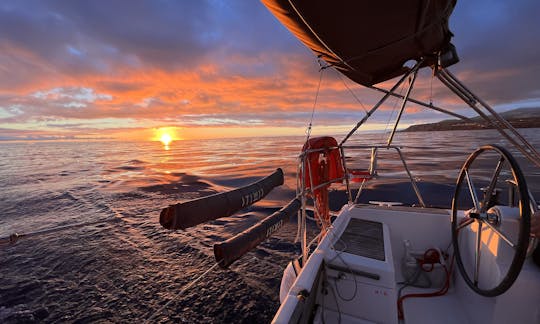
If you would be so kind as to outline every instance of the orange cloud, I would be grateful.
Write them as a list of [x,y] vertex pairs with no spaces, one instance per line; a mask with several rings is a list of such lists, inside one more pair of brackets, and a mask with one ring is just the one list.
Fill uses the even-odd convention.
[[[178,138],[233,136],[247,136],[261,133],[251,127],[264,128],[274,134],[302,134],[313,107],[319,80],[318,67],[313,60],[307,64],[305,55],[293,55],[285,56],[280,53],[267,53],[256,56],[235,55],[220,64],[209,62],[203,62],[189,69],[166,70],[152,66],[133,68],[120,66],[108,74],[93,72],[75,77],[51,70],[47,63],[37,58],[30,52],[4,45],[3,55],[22,64],[28,64],[41,73],[26,82],[21,81],[1,90],[0,95],[3,99],[0,105],[0,127],[9,128],[9,124],[27,125],[28,134],[36,129],[53,134],[69,134],[77,136],[106,136],[142,139],[155,139],[152,129],[163,127],[175,127],[182,130]],[[354,125],[382,95],[359,87],[330,69],[324,70],[317,102],[315,120],[322,126],[342,127]],[[435,96],[434,104],[457,109],[465,106],[434,79],[430,78],[430,70],[425,70],[419,78],[412,96],[428,103]],[[392,98],[379,110],[383,113],[399,108],[400,100]],[[490,81],[509,76],[509,70],[483,76]],[[426,108],[408,104],[407,114],[425,113]],[[395,79],[378,86],[390,88]],[[469,80],[469,74],[462,72],[459,76]],[[406,82],[398,92],[405,93]]]

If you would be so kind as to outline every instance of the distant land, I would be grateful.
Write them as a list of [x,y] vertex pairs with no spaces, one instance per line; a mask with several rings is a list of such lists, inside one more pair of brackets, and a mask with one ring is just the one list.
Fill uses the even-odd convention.
[[[450,119],[441,121],[436,123],[432,123],[413,125],[402,131],[405,132],[432,131],[464,130],[489,129],[493,127],[485,122],[481,117],[470,118],[474,122],[470,122],[458,119]],[[499,114],[508,121],[514,128],[540,128],[540,107],[536,108],[520,108],[501,113]]]

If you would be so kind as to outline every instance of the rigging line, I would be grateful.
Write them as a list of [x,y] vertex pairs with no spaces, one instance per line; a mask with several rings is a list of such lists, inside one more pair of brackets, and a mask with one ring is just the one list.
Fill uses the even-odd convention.
[[295,243],[299,241],[300,240],[301,232],[301,222],[302,214],[305,209],[305,206],[303,198],[303,186],[301,177],[304,177],[302,176],[303,170],[302,165],[302,161],[299,162],[297,166],[296,185],[296,198],[300,198],[302,204],[301,208],[297,213],[297,233],[293,242]]
[[336,309],[337,307],[338,319],[338,324],[341,324],[341,311],[339,306],[339,302],[337,300],[336,292],[332,286],[330,285],[329,284],[330,290],[332,293],[335,301]]
[[106,219],[86,222],[67,225],[61,226],[25,233],[13,233],[8,236],[0,238],[0,247],[4,245],[12,245],[16,243],[20,238],[26,238],[44,235],[51,234],[61,231],[94,225],[103,224],[103,223],[119,221],[121,219],[113,218],[108,218]]
[[419,60],[413,68],[405,73],[379,101],[371,108],[367,115],[362,118],[347,134],[341,141],[338,146],[342,146],[370,117],[388,98],[399,86],[401,84],[405,81],[407,77],[411,75],[414,71],[418,69],[422,63],[423,63],[424,59]]
[[[173,301],[178,300],[179,297],[191,288],[197,283],[205,277],[225,260],[220,260],[222,261],[217,262],[198,277],[189,282],[182,290],[166,303],[157,311],[150,317],[144,323],[152,323],[155,318],[163,312],[163,310],[170,306]],[[202,255],[211,258],[211,256],[204,253],[198,248],[194,246],[189,242],[185,242],[185,245],[179,253],[184,253],[189,247],[197,251]],[[199,243],[205,246],[210,246],[199,240],[200,238],[186,232],[179,232],[175,231],[174,233],[183,235],[183,236],[194,239]],[[259,259],[261,261],[269,265],[270,263],[266,261]]]
[[[302,173],[301,193],[302,197],[301,201],[302,203],[302,207],[301,212],[298,216],[298,227],[297,236],[295,239],[295,243],[300,235],[301,246],[302,250],[302,258],[305,263],[307,260],[307,254],[308,252],[306,246],[307,241],[306,232],[307,231],[306,224],[306,214],[305,209],[306,203],[304,195],[305,185],[305,165],[304,160],[305,156],[300,157],[300,162],[299,166]],[[306,131],[306,138],[305,142],[309,146],[306,148],[311,149],[309,141],[312,129],[314,114],[317,103],[324,70],[326,70],[327,66],[323,65],[320,54],[317,59],[318,63],[320,67],[319,72],[319,80],[312,109],[310,120],[308,127]],[[308,164],[308,170],[311,182],[313,182],[311,171],[310,164]],[[289,0],[290,4],[296,10],[292,4],[293,3]],[[302,16],[297,12],[300,17]]]
[[432,106],[433,104],[433,81],[435,77],[435,76],[433,73],[432,76],[430,80],[430,96],[429,105]]
[[355,69],[352,67],[344,60],[331,49],[319,36],[308,23],[304,17],[296,7],[293,3],[293,0],[288,0],[289,3],[292,8],[305,25],[321,44],[333,55],[338,59],[346,66],[350,69],[354,71]]
[[152,323],[155,318],[161,314],[163,310],[169,306],[174,301],[175,301],[183,294],[203,278],[207,275],[213,270],[222,262],[225,260],[221,261],[216,263],[202,274],[200,276],[193,280],[188,284],[177,294],[161,307],[158,311],[154,312],[155,313],[144,322],[147,323]]
[[356,205],[358,202],[358,200],[362,192],[364,185],[365,184],[367,180],[365,179],[363,179],[361,183],[359,188],[358,189],[354,202]]
[[367,115],[368,111],[360,100],[353,91],[347,84],[341,74],[341,73],[334,69],[340,79],[351,94],[355,99],[361,106],[363,110],[364,110]]
[[[47,235],[66,230],[112,222],[123,220],[122,218],[122,214],[104,202],[105,200],[102,194],[96,189],[95,191],[98,195],[106,209],[112,213],[111,215],[99,220],[82,222],[71,224],[56,226],[43,229],[31,232],[21,233],[14,232],[8,236],[0,237],[0,247],[8,245],[13,245],[17,243],[19,239],[24,238],[37,237],[35,236]],[[88,201],[84,198],[68,191],[68,193],[73,196],[78,201],[82,201],[82,203],[88,204]],[[38,179],[37,181],[41,185],[47,185],[46,182]],[[48,190],[52,193],[57,193],[59,192]]]
[[[470,118],[439,107],[435,106],[432,104],[427,103],[417,100],[413,98],[409,97],[407,101],[414,103],[423,107],[429,108],[436,111],[470,122],[473,122]],[[374,90],[384,93],[390,94],[392,96],[397,97],[403,100],[403,96],[375,86],[370,86],[367,88]]]
[[[189,233],[185,231],[181,232],[177,231],[173,231],[174,234],[184,235],[184,238],[192,239],[192,241],[197,243],[207,248],[213,248],[213,245],[208,244],[201,240],[201,238]],[[202,255],[206,257],[213,258],[213,256],[206,254],[201,248],[194,245],[190,241],[183,243],[186,245],[176,254],[181,254],[188,251],[188,248],[195,250]],[[274,263],[269,262],[256,256],[253,256],[253,260],[254,259],[267,265],[267,266],[278,267],[282,270],[284,268]]]
[[309,140],[311,133],[315,109],[317,104],[318,98],[320,91],[320,86],[321,86],[324,69],[323,69],[321,64],[320,63],[320,59],[318,59],[319,64],[321,65],[321,69],[319,71],[319,79],[315,95],[315,97],[312,109],[310,120],[308,127],[306,131],[307,136],[306,138],[306,142]]
[[[384,141],[384,139],[386,136],[388,129],[389,124],[396,110],[398,102],[399,102],[398,99],[400,97],[396,97],[395,100],[392,110],[392,111],[387,120],[386,125],[384,131],[381,136],[381,141]],[[405,86],[405,83],[403,83],[400,88],[399,95],[401,97]]]
[[[209,248],[213,249],[213,245],[205,243],[205,242],[201,240],[201,238],[189,233],[185,231],[181,232],[177,231],[172,232],[176,234],[183,235],[185,239],[186,238],[191,239],[195,242],[207,248]],[[185,252],[190,248],[194,249],[195,250],[202,255],[210,258],[214,258],[212,256],[205,253],[204,252],[201,248],[194,245],[188,241],[189,242],[181,242],[185,244],[181,251],[176,254],[181,254]],[[277,266],[274,264],[259,258],[255,256],[252,257],[268,265]]]
[[[53,234],[61,231],[102,224],[112,222],[122,221],[122,214],[114,209],[114,208],[103,201],[102,204],[105,208],[113,214],[102,219],[92,221],[80,222],[72,224],[63,225],[51,227],[30,232],[22,233],[14,232],[8,236],[0,237],[0,247],[8,245],[13,245],[17,243],[19,239],[24,238],[28,238]],[[74,196],[74,194],[70,193],[76,199],[85,203],[89,203],[81,197]],[[102,201],[105,200],[104,199],[100,192],[96,190]],[[39,184],[44,184],[44,181],[38,180]]]
[[407,100],[411,93],[413,89],[414,84],[417,77],[418,69],[416,69],[412,75],[412,77],[409,77],[409,85],[398,114],[392,131],[388,139],[387,144],[387,148],[389,148],[395,135],[398,126],[401,119],[402,115],[406,108]]
[[[336,237],[335,232],[330,232],[330,228],[328,233],[331,233],[335,240],[335,242],[333,245],[336,255],[327,263],[330,264],[337,258],[339,258],[341,262],[345,265],[348,270],[348,272],[353,278],[355,285],[354,292],[352,296],[348,298],[344,298],[340,293],[337,284],[336,280],[335,285],[337,294],[342,300],[347,301],[351,301],[357,296],[358,290],[358,284],[356,276],[347,262],[342,258],[341,254],[347,250],[347,245],[345,241],[340,238]],[[345,246],[340,250],[335,248],[335,244],[339,242]],[[335,230],[335,228],[332,223],[331,228]]]

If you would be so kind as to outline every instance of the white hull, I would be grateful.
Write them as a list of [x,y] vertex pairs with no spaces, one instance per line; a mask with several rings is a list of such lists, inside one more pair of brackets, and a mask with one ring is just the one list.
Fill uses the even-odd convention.
[[[273,321],[279,323],[312,321],[316,323],[517,323],[540,323],[540,269],[527,258],[517,280],[507,292],[496,297],[482,297],[467,287],[455,265],[452,272],[450,288],[444,296],[424,298],[408,298],[403,301],[403,319],[398,318],[398,296],[404,277],[405,240],[409,241],[413,249],[419,251],[435,248],[445,252],[451,245],[450,211],[426,208],[348,205],[343,208],[330,230],[313,253],[294,282]],[[499,282],[501,274],[511,258],[512,252],[509,246],[486,228],[482,232],[480,284],[489,287]],[[370,257],[360,256],[354,250],[344,234],[352,220],[364,220],[378,228],[382,228],[382,238],[384,254],[383,261],[376,253]],[[405,287],[400,294],[436,292],[439,287],[431,288]],[[512,216],[512,209],[507,209],[503,224],[509,228],[518,222]],[[475,225],[465,229],[470,234],[464,235],[465,245],[474,244]],[[464,251],[464,259],[471,258],[474,251],[471,247],[471,252]],[[429,275],[436,277],[441,273]]]

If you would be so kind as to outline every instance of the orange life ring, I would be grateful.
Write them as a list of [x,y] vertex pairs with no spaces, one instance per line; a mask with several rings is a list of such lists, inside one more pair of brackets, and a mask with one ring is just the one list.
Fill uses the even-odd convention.
[[[324,231],[330,224],[330,219],[328,197],[328,188],[332,182],[336,182],[341,181],[344,175],[341,153],[336,140],[332,137],[316,137],[308,140],[302,148],[302,152],[307,152],[303,164],[303,174],[305,189],[316,188],[312,189],[315,207],[319,218],[319,223]],[[312,150],[317,150],[313,152],[308,152]]]
[[[339,181],[343,178],[344,172],[342,162],[341,153],[336,140],[332,137],[316,137],[308,140],[304,145],[301,152],[305,152],[309,150],[319,150],[317,151],[308,153],[304,161],[304,169],[305,187],[310,189],[313,181],[313,187],[316,187],[322,183]],[[309,173],[311,169],[311,178]]]

